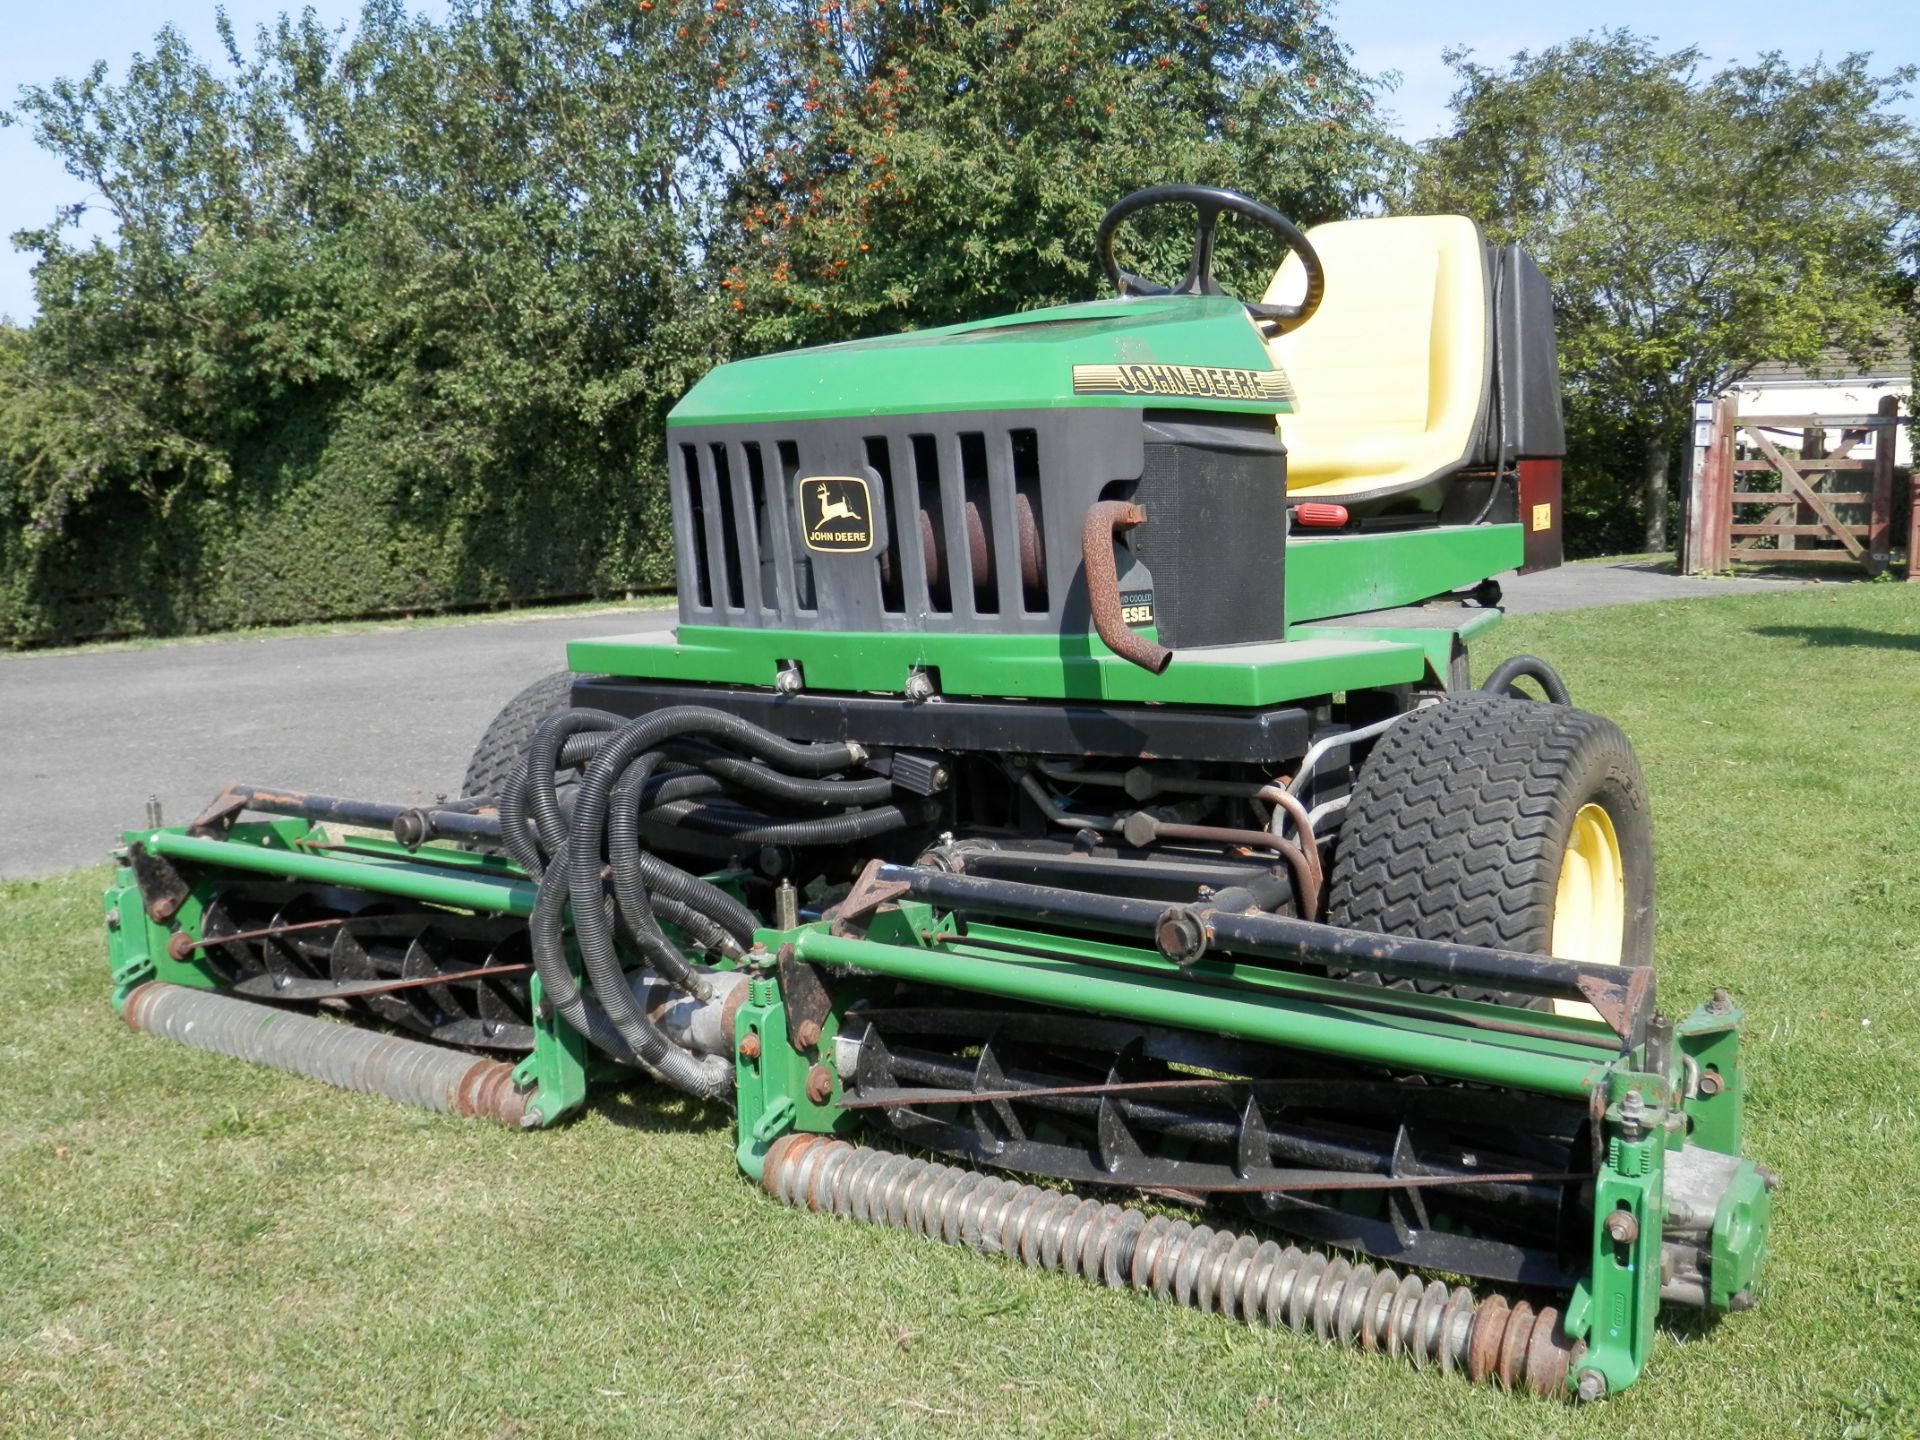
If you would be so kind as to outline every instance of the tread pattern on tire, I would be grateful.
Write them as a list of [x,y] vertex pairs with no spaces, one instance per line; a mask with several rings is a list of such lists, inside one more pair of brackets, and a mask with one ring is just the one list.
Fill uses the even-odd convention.
[[463,797],[495,794],[504,784],[539,723],[554,711],[568,707],[574,675],[570,670],[560,670],[532,683],[515,695],[490,722],[472,754],[460,791]]
[[[1611,720],[1567,707],[1468,693],[1415,712],[1385,732],[1360,770],[1342,824],[1328,905],[1331,923],[1397,935],[1542,953],[1550,940],[1560,849],[1581,798],[1570,790],[1567,778],[1597,764],[1623,785],[1645,815],[1644,789],[1630,744]],[[1464,998],[1482,998],[1466,990],[1454,990]]]

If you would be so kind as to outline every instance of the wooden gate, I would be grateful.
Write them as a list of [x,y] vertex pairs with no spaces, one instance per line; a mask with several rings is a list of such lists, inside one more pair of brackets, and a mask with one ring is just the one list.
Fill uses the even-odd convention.
[[[1687,520],[1685,569],[1695,572],[1725,571],[1737,563],[1818,563],[1850,565],[1876,576],[1889,564],[1894,455],[1899,419],[1897,398],[1887,395],[1871,415],[1776,415],[1740,417],[1735,396],[1727,393],[1714,400],[1711,429],[1693,489]],[[1800,456],[1788,457],[1766,431],[1800,430]],[[1856,475],[1866,488],[1840,487]]]

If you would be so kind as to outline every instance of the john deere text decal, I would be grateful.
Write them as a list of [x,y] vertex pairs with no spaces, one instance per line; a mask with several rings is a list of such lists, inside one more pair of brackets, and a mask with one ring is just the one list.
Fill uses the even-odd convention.
[[1080,395],[1115,394],[1160,397],[1191,397],[1259,401],[1273,403],[1290,402],[1294,395],[1283,371],[1138,363],[1107,365],[1074,365],[1073,370],[1073,393]]

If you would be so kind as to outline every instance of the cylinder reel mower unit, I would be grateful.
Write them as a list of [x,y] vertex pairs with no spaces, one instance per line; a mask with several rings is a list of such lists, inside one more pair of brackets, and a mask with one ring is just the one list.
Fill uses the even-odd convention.
[[[1536,659],[1517,656],[1468,689],[1467,652],[1500,619],[1496,574],[1558,562],[1560,417],[1547,290],[1531,260],[1454,216],[1351,221],[1306,231],[1231,191],[1170,185],[1122,200],[1097,237],[1117,298],[719,367],[668,421],[681,623],[673,632],[576,641],[567,667],[509,702],[477,745],[460,798],[421,808],[235,784],[187,825],[129,830],[105,907],[116,1002],[131,1028],[432,1109],[536,1130],[564,1122],[601,1086],[645,1079],[733,1108],[739,1167],[781,1201],[1547,1396],[1593,1400],[1630,1385],[1650,1361],[1660,1306],[1735,1312],[1758,1294],[1773,1177],[1743,1155],[1739,1011],[1724,991],[1687,1010],[1655,998],[1650,804],[1629,742]],[[1164,205],[1197,212],[1193,264],[1170,286],[1125,269],[1119,239],[1131,214]],[[1290,249],[1264,299],[1243,304],[1211,278],[1217,226],[1231,215]]]

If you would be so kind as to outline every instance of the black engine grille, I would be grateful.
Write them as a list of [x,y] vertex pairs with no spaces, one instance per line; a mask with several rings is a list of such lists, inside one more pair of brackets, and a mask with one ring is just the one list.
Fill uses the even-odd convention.
[[[1138,410],[1084,409],[838,419],[791,424],[674,429],[670,464],[681,613],[686,623],[811,630],[1031,633],[1086,632],[1090,627],[1079,549],[1082,517],[1099,498],[1138,498],[1149,506],[1149,522],[1126,541],[1118,566],[1124,591],[1157,590],[1157,621],[1168,644],[1200,645],[1279,637],[1285,497],[1280,447],[1268,424],[1143,422]],[[835,475],[864,479],[872,502],[873,549],[864,553],[818,553],[802,544],[798,499],[801,484]]]

